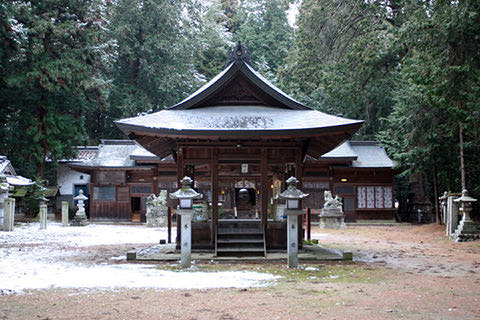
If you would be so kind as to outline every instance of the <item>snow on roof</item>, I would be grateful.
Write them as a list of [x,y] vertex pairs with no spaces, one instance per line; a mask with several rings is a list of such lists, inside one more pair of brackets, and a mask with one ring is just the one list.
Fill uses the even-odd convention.
[[321,158],[325,159],[332,158],[346,158],[357,159],[358,155],[357,154],[352,148],[350,145],[349,141],[346,141],[331,151],[321,156]]
[[247,63],[245,63],[245,64],[252,73],[257,77],[265,84],[276,92],[281,95],[285,98],[289,100],[291,100],[298,104],[303,106],[303,104],[290,96],[286,93],[277,87],[268,80],[265,78],[257,71],[251,66]]
[[389,168],[394,168],[394,163],[388,156],[384,148],[378,145],[378,143],[374,141],[350,141],[350,146],[358,156],[356,160],[352,164],[353,167],[373,167],[380,168],[384,167]]
[[196,91],[192,94],[178,103],[170,108],[174,108],[194,98],[211,86],[221,78],[231,69],[234,64],[235,63],[230,63],[228,66],[213,78]]
[[11,163],[8,159],[7,156],[2,156],[4,155],[0,156],[0,174],[7,174],[16,175],[16,173]]
[[135,167],[135,160],[130,159],[130,155],[138,148],[142,148],[134,141],[130,140],[102,140],[98,148],[98,152],[94,158],[85,162],[78,164],[78,166],[89,167],[108,167],[112,168]]
[[[59,162],[83,162],[91,160],[95,157],[98,151],[98,146],[76,146],[75,148],[77,152],[77,154],[75,158],[67,159],[60,159]],[[47,161],[51,161],[52,160],[48,157],[47,156]]]
[[394,166],[394,162],[389,158],[384,148],[378,145],[378,143],[374,141],[346,141],[331,151],[323,155],[319,160],[338,159],[348,159],[352,160],[352,167],[361,168],[391,168]]
[[134,149],[130,156],[131,159],[136,160],[147,160],[145,159],[152,160],[160,160],[160,158],[155,155],[147,150],[141,146],[137,144],[137,147],[139,148]]
[[159,160],[159,158],[145,149],[133,140],[106,140],[101,140],[101,144],[99,146],[94,158],[75,165],[81,167],[92,167],[115,168],[130,168],[135,167],[135,160]]
[[34,182],[30,179],[20,176],[11,176],[9,175],[5,177],[7,181],[10,185],[22,187],[23,186],[29,186],[34,184]]
[[165,110],[142,116],[124,119],[117,121],[117,124],[130,126],[143,127],[162,130],[188,133],[189,130],[200,131],[265,131],[309,129],[315,129],[362,123],[362,121],[348,119],[338,117],[314,110],[290,110],[272,107],[256,106],[217,106],[197,109],[181,110]]

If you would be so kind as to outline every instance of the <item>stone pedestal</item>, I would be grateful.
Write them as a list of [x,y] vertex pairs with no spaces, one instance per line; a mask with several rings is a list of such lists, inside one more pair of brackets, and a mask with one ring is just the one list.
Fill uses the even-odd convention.
[[480,225],[471,220],[466,220],[462,218],[457,228],[453,234],[452,233],[452,238],[457,242],[471,241],[480,239]]
[[61,202],[62,214],[62,226],[66,227],[68,226],[69,214],[69,202],[67,201],[63,201]]
[[43,230],[47,229],[47,205],[41,203],[39,212],[40,222],[40,230]]
[[146,227],[167,227],[168,223],[168,215],[167,198],[167,194],[166,190],[162,190],[158,197],[152,194],[147,198],[146,219]]
[[294,268],[298,267],[298,216],[303,215],[303,210],[299,209],[295,210],[290,209],[286,209],[285,214],[287,217],[287,262],[289,268]]
[[327,228],[334,229],[345,228],[344,215],[344,214],[341,208],[322,208],[319,217],[319,224],[320,228]]
[[181,268],[189,268],[191,265],[191,253],[192,225],[191,223],[194,212],[193,209],[177,209],[176,213],[181,216],[181,225],[176,227],[181,229]]

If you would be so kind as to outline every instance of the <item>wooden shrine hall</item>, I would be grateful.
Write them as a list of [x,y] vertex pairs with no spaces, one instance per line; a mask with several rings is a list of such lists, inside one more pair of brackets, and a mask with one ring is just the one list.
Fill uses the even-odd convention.
[[[178,181],[186,175],[194,179],[194,188],[208,199],[211,215],[208,221],[192,223],[192,248],[197,249],[212,249],[218,255],[224,254],[253,253],[257,251],[262,254],[271,249],[284,249],[286,244],[286,222],[275,219],[274,204],[279,201],[275,198],[285,187],[285,180],[294,175],[302,182],[304,161],[307,155],[317,159],[351,137],[361,126],[363,122],[330,115],[311,109],[290,97],[265,79],[251,67],[249,52],[239,44],[229,55],[229,60],[224,70],[193,94],[179,103],[165,110],[141,116],[119,120],[115,123],[131,139],[136,141],[146,149],[161,158],[172,155],[176,163]],[[219,203],[233,202],[220,208]],[[299,238],[302,232],[300,227]]]

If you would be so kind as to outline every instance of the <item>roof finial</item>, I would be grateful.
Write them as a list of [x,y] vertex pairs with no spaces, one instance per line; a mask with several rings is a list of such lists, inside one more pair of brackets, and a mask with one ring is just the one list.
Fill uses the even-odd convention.
[[249,51],[244,47],[241,45],[241,41],[239,40],[236,47],[231,51],[228,53],[227,58],[226,66],[227,66],[238,61],[242,61],[250,65],[252,64],[251,61],[251,55]]

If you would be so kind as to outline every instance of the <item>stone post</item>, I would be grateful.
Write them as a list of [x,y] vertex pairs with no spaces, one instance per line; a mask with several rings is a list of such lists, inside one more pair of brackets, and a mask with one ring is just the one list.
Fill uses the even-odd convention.
[[14,224],[15,208],[15,199],[13,198],[7,198],[4,203],[5,208],[4,229],[6,231],[13,231]]
[[449,196],[447,200],[447,217],[446,232],[446,236],[449,237],[453,235],[458,224],[458,207],[456,203],[454,201],[455,197],[453,196]]
[[189,268],[191,265],[191,245],[192,239],[191,234],[192,226],[191,224],[194,211],[191,209],[179,209],[175,212],[181,216],[181,265],[182,268]]
[[84,226],[88,225],[88,221],[86,215],[84,205],[84,201],[88,200],[88,196],[87,198],[83,193],[83,190],[79,190],[79,195],[73,198],[73,199],[78,201],[77,205],[78,209],[73,220],[71,224],[71,226]]
[[63,227],[67,227],[68,226],[69,216],[69,202],[67,201],[63,201],[61,202],[62,218],[62,225]]
[[192,204],[193,204],[193,199],[197,199],[202,198],[202,195],[198,193],[193,189],[191,187],[192,179],[186,176],[180,181],[182,187],[175,192],[170,194],[170,198],[174,199],[178,199],[180,204],[176,214],[181,215],[181,225],[176,227],[181,229],[181,268],[189,268],[191,264],[192,228],[192,219],[194,212]]
[[40,230],[44,230],[47,229],[47,206],[44,201],[42,201],[39,207],[40,226]]
[[289,268],[294,268],[298,267],[298,245],[299,247],[298,238],[298,216],[303,215],[303,209],[296,210],[286,209],[285,214],[287,217],[287,263]]
[[1,175],[0,178],[0,228],[4,229],[3,228],[5,223],[6,199],[8,198],[8,193],[10,189],[10,186],[7,181],[5,175]]
[[308,195],[297,189],[298,180],[294,177],[290,177],[286,182],[288,186],[286,190],[279,194],[278,198],[286,200],[286,209],[284,213],[287,217],[287,261],[288,267],[293,268],[298,267],[298,231],[300,226],[298,226],[298,216],[303,215],[303,211],[300,204],[300,200],[306,198]]

